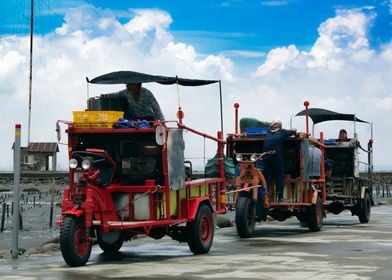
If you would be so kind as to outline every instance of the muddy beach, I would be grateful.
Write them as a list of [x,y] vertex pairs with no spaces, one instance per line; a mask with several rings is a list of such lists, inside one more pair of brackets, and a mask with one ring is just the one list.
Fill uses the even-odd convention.
[[[22,178],[20,187],[21,191],[20,202],[21,209],[22,223],[19,233],[18,246],[21,257],[27,257],[30,255],[48,253],[59,250],[59,229],[55,222],[60,219],[61,209],[61,203],[63,191],[68,184],[68,180],[63,178],[44,178],[38,179]],[[0,242],[0,259],[5,258],[11,258],[10,251],[12,244],[12,224],[13,182],[9,179],[0,178],[0,219],[1,223]],[[233,219],[226,216],[218,217],[218,227],[223,227],[232,226]],[[382,198],[379,192],[375,199],[377,205],[387,204],[391,204],[392,200],[389,194]],[[53,198],[53,217],[50,219],[52,200]],[[232,216],[234,212],[230,212],[227,214]]]
[[[20,186],[20,203],[21,223],[19,227],[18,242],[18,246],[21,255],[27,255],[37,253],[41,253],[46,250],[56,250],[58,243],[59,229],[55,222],[60,218],[62,193],[64,188],[67,184],[66,180],[60,179],[22,179]],[[12,230],[13,198],[13,182],[5,179],[1,179],[0,186],[0,258],[6,258],[10,257],[10,249],[12,246]],[[52,212],[52,217],[49,216]]]

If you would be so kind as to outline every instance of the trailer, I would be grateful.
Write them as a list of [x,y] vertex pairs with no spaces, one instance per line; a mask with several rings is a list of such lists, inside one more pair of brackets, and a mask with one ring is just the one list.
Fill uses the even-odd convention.
[[[266,137],[268,127],[244,127],[242,132],[238,132],[238,112],[239,104],[235,103],[235,131],[227,135],[227,156],[233,158],[237,165],[238,170],[234,185],[234,190],[228,190],[229,201],[234,201],[236,229],[239,236],[245,238],[252,236],[256,222],[265,222],[269,216],[278,221],[282,221],[294,216],[299,220],[301,225],[307,226],[310,231],[320,231],[325,214],[324,207],[326,196],[324,162],[323,158],[325,146],[323,142],[323,134],[320,132],[320,139],[310,137],[309,132],[298,132],[285,140],[282,149],[282,155],[285,169],[283,201],[278,200],[279,193],[274,182],[268,187],[263,167],[263,160],[270,152],[263,152],[263,147]],[[318,176],[312,176],[310,170],[312,162],[310,151],[314,148],[320,150],[320,160],[317,168]],[[305,102],[306,110],[309,104]],[[233,186],[233,181],[227,184]]]
[[[357,118],[355,114],[340,113],[320,108],[309,108],[308,112],[302,111],[296,114],[296,116],[303,116],[307,115],[313,122],[313,131],[316,124],[322,123],[328,121],[348,121],[354,123],[354,132],[353,137],[342,141],[336,138],[324,139],[326,159],[326,163],[330,166],[330,173],[326,178],[327,195],[325,203],[325,207],[327,211],[334,214],[338,214],[345,210],[351,211],[352,215],[358,216],[360,223],[368,223],[371,215],[371,206],[374,205],[373,196],[373,140],[372,123]],[[370,136],[366,148],[362,147],[356,129],[357,124],[368,125],[370,128]],[[367,162],[360,161],[360,152],[367,154]],[[360,173],[360,163],[365,165],[365,172]]]

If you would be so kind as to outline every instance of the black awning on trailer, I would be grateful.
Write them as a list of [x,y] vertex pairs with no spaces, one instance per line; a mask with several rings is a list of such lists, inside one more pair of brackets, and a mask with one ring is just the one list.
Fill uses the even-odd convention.
[[220,80],[210,80],[190,79],[175,77],[171,77],[156,75],[152,75],[130,71],[118,71],[105,74],[94,78],[90,80],[86,77],[87,82],[95,84],[117,84],[140,83],[156,82],[158,83],[168,85],[177,83],[183,86],[201,86],[210,84],[220,82]]
[[[324,109],[316,108],[310,108],[308,109],[309,113],[309,116],[312,120],[314,124],[320,123],[322,122],[335,120],[346,121],[354,121],[358,122],[369,123],[369,122],[362,120],[358,118],[353,114],[347,114],[339,113]],[[306,110],[302,110],[302,111],[296,114],[295,116],[305,116],[306,114]]]

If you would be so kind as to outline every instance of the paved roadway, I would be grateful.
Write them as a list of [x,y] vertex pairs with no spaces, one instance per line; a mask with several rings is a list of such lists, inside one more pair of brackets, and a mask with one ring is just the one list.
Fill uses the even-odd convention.
[[392,206],[379,206],[373,208],[370,224],[360,224],[357,217],[352,217],[348,211],[337,215],[329,214],[320,233],[311,233],[305,228],[301,228],[295,217],[283,222],[270,222],[257,225],[256,232],[252,238],[242,239],[237,237],[235,227],[221,229],[217,229],[213,246],[209,254],[195,256],[190,253],[187,244],[181,244],[168,238],[157,240],[142,238],[127,243],[117,255],[105,255],[95,246],[88,264],[84,267],[72,268],[66,266],[59,251],[11,260],[0,260],[0,279],[165,279],[291,279],[341,279],[345,280],[360,279],[392,279],[392,224],[391,220]]

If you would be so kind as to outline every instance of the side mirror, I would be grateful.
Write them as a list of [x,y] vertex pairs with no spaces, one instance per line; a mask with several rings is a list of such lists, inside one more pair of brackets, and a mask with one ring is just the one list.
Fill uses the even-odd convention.
[[161,146],[166,143],[167,137],[167,131],[165,126],[161,125],[160,125],[156,127],[155,134],[155,139],[157,144]]

